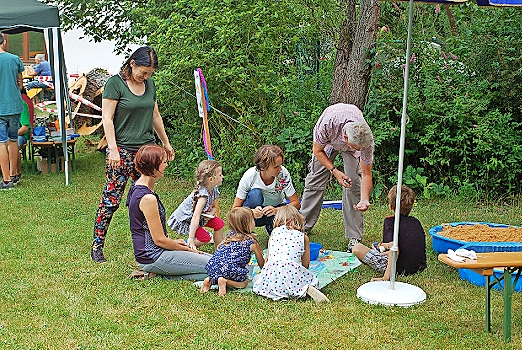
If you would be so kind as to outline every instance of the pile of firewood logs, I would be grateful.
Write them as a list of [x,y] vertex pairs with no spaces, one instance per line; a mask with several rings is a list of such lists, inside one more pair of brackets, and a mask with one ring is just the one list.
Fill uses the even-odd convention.
[[[96,68],[82,75],[69,84],[69,91],[81,97],[99,107],[101,107],[102,101],[102,95],[105,84],[111,75],[105,70],[100,68]],[[103,132],[101,117],[101,112],[79,101],[71,100],[71,105],[75,126],[78,134],[83,135],[89,135],[99,130],[102,136],[97,148],[102,150],[106,145],[105,139]]]

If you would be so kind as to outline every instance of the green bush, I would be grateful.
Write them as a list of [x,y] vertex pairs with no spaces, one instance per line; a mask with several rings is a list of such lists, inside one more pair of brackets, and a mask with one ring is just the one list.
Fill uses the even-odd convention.
[[[115,39],[120,50],[129,43],[141,40],[154,47],[160,59],[160,68],[156,74],[160,108],[177,155],[175,165],[170,171],[191,179],[195,165],[206,157],[201,139],[202,122],[198,115],[194,94],[193,70],[200,67],[207,80],[211,105],[221,112],[211,111],[209,118],[214,157],[223,162],[228,184],[235,184],[245,169],[252,165],[252,156],[261,144],[276,143],[286,151],[286,162],[298,189],[302,189],[307,164],[310,158],[313,126],[327,104],[332,82],[335,48],[342,22],[348,20],[335,1],[302,1],[193,0],[163,1],[56,0],[61,10],[63,28],[80,27],[96,40]],[[468,197],[517,195],[521,192],[522,78],[522,13],[519,9],[483,8],[470,2],[447,8],[431,4],[415,4],[408,112],[405,157],[405,177],[424,197],[443,196],[452,193]],[[403,69],[408,18],[408,3],[381,2],[381,27],[375,49],[367,56],[374,64],[364,113],[375,135],[375,153],[373,198],[380,197],[397,177],[399,140],[403,90]],[[328,187],[328,197],[340,198],[340,188],[334,184]],[[447,11],[451,12],[455,25],[451,27]]]
[[[96,39],[117,39],[120,48],[139,37],[155,48],[160,59],[160,68],[156,74],[160,108],[177,155],[175,166],[168,170],[187,178],[192,178],[195,165],[206,157],[201,138],[202,122],[198,114],[194,94],[193,69],[202,68],[207,81],[211,105],[219,111],[211,110],[209,118],[214,157],[223,162],[228,184],[236,184],[244,170],[251,166],[253,154],[261,144],[275,143],[286,151],[286,163],[297,186],[301,191],[311,151],[313,126],[327,104],[331,86],[338,30],[346,15],[331,1],[254,2],[245,0],[120,1],[117,8],[109,1],[83,1],[59,0],[65,27],[80,26]],[[452,29],[445,9],[439,5],[415,4],[408,112],[409,122],[406,127],[405,169],[415,169],[416,176],[405,175],[424,197],[443,196],[453,193],[463,196],[506,196],[520,193],[521,161],[522,55],[522,13],[516,9],[481,8],[471,3],[449,7],[456,24]],[[375,135],[375,154],[373,199],[381,196],[397,177],[399,140],[403,90],[403,69],[408,17],[406,3],[383,2],[376,49],[367,56],[374,64],[364,113]],[[328,195],[334,198],[340,197],[340,188],[334,184],[328,187]]]
[[[502,18],[501,23],[522,29],[520,24],[507,19],[515,12],[496,12],[494,17],[486,10],[480,10],[473,6],[454,7],[456,16],[462,29],[457,37],[444,41],[444,25],[435,20],[432,24],[428,24],[426,11],[434,8],[419,6],[422,16],[418,15],[420,34],[414,28],[414,40],[410,62],[410,85],[408,98],[404,177],[406,184],[422,189],[424,197],[450,194],[450,187],[461,194],[474,195],[473,190],[485,196],[503,196],[520,192],[522,173],[520,94],[513,96],[509,89],[520,91],[514,82],[520,75],[520,70],[513,69],[516,64],[520,65],[522,43],[514,36],[502,37],[503,31],[493,26],[493,19],[488,19],[484,25],[475,23],[477,18]],[[381,30],[367,106],[365,112],[376,138],[375,170],[385,179],[396,180],[403,87],[404,50],[405,44],[390,33],[402,30],[401,25],[406,19],[392,17],[387,24],[393,28]],[[494,32],[496,40],[489,41],[488,29]],[[417,178],[408,173],[408,169],[417,169]],[[436,36],[436,40],[423,41],[418,38]],[[393,181],[386,181],[387,186],[392,185]],[[476,16],[471,19],[465,16]]]
[[157,75],[159,103],[173,145],[177,151],[176,170],[185,177],[191,177],[197,163],[206,158],[201,138],[202,120],[198,115],[194,92],[194,69],[201,68],[207,81],[210,104],[217,109],[209,112],[209,124],[214,158],[222,162],[228,181],[237,183],[243,172],[252,165],[253,155],[259,146],[270,143],[277,144],[285,150],[287,159],[285,163],[299,186],[305,173],[305,159],[310,157],[312,140],[311,131],[320,111],[327,106],[330,76],[320,74],[321,48],[310,26],[302,26],[293,6],[284,2],[216,1],[186,1],[158,2],[148,10],[143,28],[155,28],[154,34],[148,35],[148,41],[159,53],[161,69]]

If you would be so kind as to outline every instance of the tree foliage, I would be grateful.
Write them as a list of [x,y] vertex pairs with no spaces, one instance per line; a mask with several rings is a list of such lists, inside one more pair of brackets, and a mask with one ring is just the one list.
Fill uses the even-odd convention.
[[[306,138],[310,140],[313,121],[309,114],[324,107],[325,101],[321,98],[322,88],[317,88],[318,76],[307,64],[296,64],[300,58],[309,60],[311,55],[315,55],[313,41],[304,36],[300,20],[293,7],[284,2],[273,2],[240,0],[236,1],[178,1],[160,6],[159,2],[146,13],[144,28],[156,28],[155,35],[148,35],[149,42],[158,52],[163,59],[161,72],[158,77],[162,90],[160,94],[164,114],[168,116],[169,124],[179,147],[178,153],[187,165],[184,173],[192,173],[193,159],[202,157],[201,136],[201,120],[198,116],[194,99],[191,95],[194,84],[193,71],[197,66],[204,72],[208,86],[210,103],[222,113],[211,111],[210,121],[215,157],[223,162],[232,179],[238,179],[244,170],[252,164],[252,155],[259,146],[265,143],[281,143],[278,139],[285,127],[298,131],[307,130]],[[295,163],[294,171],[301,174],[304,169],[295,169],[301,163]],[[308,90],[306,95],[298,93],[304,89]],[[322,105],[316,106],[316,100],[323,101]],[[301,58],[297,52],[301,48]]]
[[[468,188],[493,196],[519,193],[522,174],[520,87],[515,82],[521,75],[522,43],[518,34],[522,30],[519,12],[507,9],[482,9],[470,4],[453,8],[460,35],[452,37],[446,14],[438,11],[436,6],[416,5],[412,55],[410,59],[410,80],[405,165],[427,170],[422,174],[428,178],[427,184],[447,185],[455,189]],[[378,137],[377,156],[377,168],[383,184],[390,184],[390,179],[395,179],[402,99],[402,88],[406,26],[405,5],[389,5],[382,23],[387,25],[380,32],[366,112]]]
[[[376,142],[374,185],[376,195],[393,184],[396,179],[407,27],[407,3],[383,2],[380,6],[369,0],[305,0],[277,1],[215,0],[143,1],[111,0],[58,0],[65,29],[78,26],[97,40],[116,39],[120,48],[140,40],[153,46],[160,56],[160,69],[156,72],[161,110],[167,122],[169,135],[177,151],[177,171],[190,178],[195,164],[205,157],[201,140],[201,123],[194,98],[193,69],[201,67],[207,81],[211,105],[215,108],[210,114],[210,126],[215,158],[223,162],[228,181],[235,184],[243,171],[251,165],[253,152],[262,144],[275,143],[286,149],[286,163],[300,188],[310,153],[313,127],[322,110],[331,102],[344,101],[364,106],[365,116],[373,130]],[[502,195],[519,193],[522,176],[521,158],[522,54],[522,12],[517,9],[482,9],[470,3],[441,10],[440,5],[416,4],[415,8],[409,94],[405,165],[405,176],[409,184],[423,190],[424,195],[449,193],[449,189]],[[342,75],[348,72],[362,76],[370,71],[368,92],[360,81],[351,80]],[[368,36],[358,50],[352,50],[352,43],[360,41],[355,34],[359,25]],[[373,12],[374,16],[360,24],[363,15]],[[359,96],[347,97],[356,86]],[[370,20],[380,15],[379,26]],[[356,70],[352,59],[360,61]]]
[[148,6],[149,1],[143,0],[42,0],[46,3],[54,5],[59,8],[61,16],[62,29],[66,31],[75,28],[81,28],[85,34],[93,38],[96,42],[104,40],[115,40],[116,44],[116,50],[119,54],[124,51],[126,46],[131,43],[139,43],[142,37],[136,35],[136,25],[142,22],[144,18],[142,10]]
[[[177,169],[186,176],[193,173],[194,165],[205,156],[201,140],[201,123],[194,97],[194,68],[201,68],[207,81],[210,103],[215,109],[210,114],[210,128],[215,158],[222,161],[231,181],[237,180],[245,169],[251,165],[254,152],[262,144],[275,143],[285,147],[288,165],[298,183],[306,171],[302,158],[308,158],[311,150],[311,131],[319,114],[328,104],[328,94],[331,88],[331,69],[329,59],[332,55],[332,45],[326,33],[318,30],[315,22],[309,21],[304,8],[292,2],[282,1],[212,0],[208,1],[194,0],[166,1],[151,0],[120,5],[130,9],[115,16],[117,21],[129,24],[125,29],[123,24],[116,22],[109,39],[118,35],[122,47],[133,38],[142,38],[158,52],[160,67],[155,76],[159,89],[160,107],[167,124],[171,140],[177,151]],[[111,12],[105,12],[95,19],[96,13],[111,8],[115,1],[87,1],[61,0],[67,26],[82,26],[86,33],[102,39],[111,29],[103,25],[110,22]]]

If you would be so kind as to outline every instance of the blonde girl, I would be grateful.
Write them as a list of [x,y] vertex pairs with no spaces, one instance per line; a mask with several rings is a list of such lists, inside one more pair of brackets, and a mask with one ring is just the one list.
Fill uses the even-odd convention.
[[219,162],[212,160],[205,160],[200,163],[195,171],[196,185],[195,189],[181,204],[168,219],[168,225],[174,230],[183,235],[188,235],[187,243],[190,248],[196,249],[211,241],[212,237],[205,227],[212,228],[214,231],[213,239],[215,248],[222,241],[223,235],[224,221],[216,215],[217,210],[216,201],[220,194],[218,188],[223,182],[222,166]]
[[257,294],[275,300],[294,297],[303,297],[308,293],[316,302],[327,301],[327,297],[316,288],[318,281],[317,277],[308,270],[310,259],[310,244],[308,236],[303,232],[305,219],[294,206],[284,206],[276,213],[274,221],[274,228],[268,242],[267,258],[259,276],[254,279],[253,291]]
[[226,295],[226,287],[245,288],[248,283],[248,275],[249,271],[246,267],[250,260],[253,251],[261,268],[264,264],[264,258],[258,241],[252,232],[255,227],[254,218],[251,209],[244,207],[240,207],[231,210],[227,215],[230,231],[222,242],[206,265],[206,271],[209,276],[205,279],[200,291],[202,293],[207,292],[211,286],[217,284],[219,288],[219,295],[222,296]]

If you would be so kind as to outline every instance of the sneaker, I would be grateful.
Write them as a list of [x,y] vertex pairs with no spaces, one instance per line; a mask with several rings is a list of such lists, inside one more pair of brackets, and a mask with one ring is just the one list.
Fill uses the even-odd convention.
[[15,185],[19,183],[21,179],[21,175],[17,175],[9,177],[11,178],[11,183],[12,181],[13,185]]
[[92,260],[99,263],[103,263],[107,261],[106,260],[103,253],[103,245],[98,243],[95,241],[94,241],[91,248],[91,256]]
[[358,243],[360,243],[360,240],[353,238],[352,237],[349,241],[347,251],[348,253],[352,253],[352,248]]
[[329,299],[318,289],[311,285],[309,285],[307,289],[306,294],[310,296],[312,299],[318,303],[323,302],[329,302]]
[[12,181],[7,182],[7,183],[4,181],[0,181],[0,190],[9,190],[15,187]]

